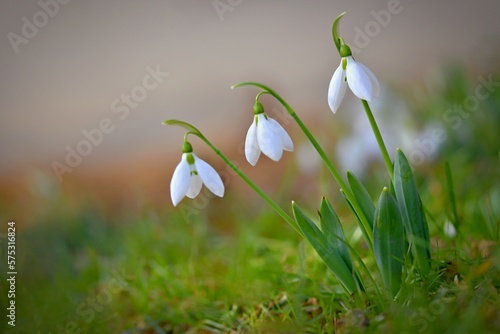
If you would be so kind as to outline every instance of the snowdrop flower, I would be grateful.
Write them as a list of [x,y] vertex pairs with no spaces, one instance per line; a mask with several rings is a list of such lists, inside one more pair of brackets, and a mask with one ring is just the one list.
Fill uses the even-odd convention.
[[247,133],[245,144],[245,155],[248,162],[253,166],[255,166],[262,152],[272,160],[277,161],[282,157],[283,150],[289,151],[293,151],[294,148],[292,140],[283,127],[275,120],[267,116],[262,105],[257,101],[254,106],[254,119]]
[[451,239],[455,238],[457,234],[457,231],[453,223],[452,223],[448,220],[446,220],[443,228],[445,235]]
[[369,101],[378,96],[380,90],[378,81],[372,72],[364,65],[354,60],[350,48],[345,44],[340,47],[341,63],[334,73],[331,80],[328,91],[328,102],[331,110],[335,113],[344,97],[347,85],[358,98]]
[[180,162],[174,171],[170,187],[171,193],[171,197],[174,207],[186,196],[193,199],[200,193],[203,184],[213,193],[217,196],[223,197],[224,191],[224,186],[220,177],[213,167],[201,159],[193,152],[190,143],[184,141],[183,150],[183,154]]

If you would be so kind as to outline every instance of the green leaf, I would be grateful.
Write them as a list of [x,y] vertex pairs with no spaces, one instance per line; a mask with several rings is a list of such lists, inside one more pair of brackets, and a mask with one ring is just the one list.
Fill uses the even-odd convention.
[[405,238],[404,237],[404,228],[400,211],[397,202],[387,188],[384,188],[380,196],[377,208],[376,207],[373,236],[374,250],[375,258],[381,273],[386,288],[390,291],[393,298],[400,289],[403,264]]
[[336,249],[348,267],[352,271],[353,266],[351,258],[347,247],[345,243],[346,239],[339,219],[331,205],[329,201],[323,196],[319,213],[320,219],[321,229],[326,239],[328,248]]
[[295,202],[292,202],[292,208],[294,216],[302,233],[336,277],[348,293],[352,294],[357,291],[357,286],[352,272],[342,258],[337,249],[328,247],[326,238],[316,225],[305,215]]
[[214,147],[210,143],[197,128],[189,123],[182,121],[174,119],[169,119],[171,120],[166,120],[161,123],[164,125],[172,125],[181,127],[188,131],[185,136],[185,141],[186,139],[187,134],[191,134],[195,135],[208,144],[208,145]]
[[407,236],[412,248],[412,252],[417,262],[418,266],[425,275],[430,272],[430,241],[428,229],[428,225],[420,198],[416,186],[410,166],[403,152],[398,148],[396,155],[394,167],[394,188],[401,213],[407,232]]
[[363,185],[355,176],[351,171],[347,171],[347,177],[349,185],[353,193],[355,198],[359,205],[367,221],[371,224],[369,229],[373,229],[373,223],[374,219],[375,207],[371,198],[365,187]]
[[332,28],[332,36],[337,49],[340,53],[341,42],[341,38],[339,36],[338,30],[338,26],[340,22],[340,20],[346,13],[347,12],[343,12],[337,17],[333,23]]
[[356,210],[355,210],[353,205],[349,199],[347,195],[343,189],[339,189],[344,198],[348,204],[352,212],[354,212],[358,222],[358,225],[370,249],[372,248],[372,234],[371,223],[369,226],[370,230],[368,232],[363,223],[363,221]]

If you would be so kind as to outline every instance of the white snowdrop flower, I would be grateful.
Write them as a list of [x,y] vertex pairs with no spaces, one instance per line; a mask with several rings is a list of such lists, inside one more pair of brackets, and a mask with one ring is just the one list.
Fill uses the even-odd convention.
[[363,100],[372,101],[373,98],[379,95],[380,88],[379,83],[375,76],[367,67],[353,59],[351,51],[347,45],[343,45],[340,50],[342,58],[339,66],[334,73],[330,82],[328,93],[328,102],[331,110],[335,113],[344,97],[347,85],[356,96]]
[[220,177],[213,167],[200,158],[193,152],[190,144],[185,141],[181,161],[176,168],[173,174],[170,187],[172,203],[175,206],[186,196],[192,199],[196,197],[200,192],[203,184],[216,196],[223,197],[225,188]]
[[255,166],[260,156],[261,152],[274,161],[278,161],[282,156],[283,150],[289,151],[293,151],[294,147],[292,140],[283,127],[275,120],[269,117],[264,113],[262,105],[257,101],[254,107],[254,119],[247,133],[245,144],[245,155],[248,162],[253,166]]

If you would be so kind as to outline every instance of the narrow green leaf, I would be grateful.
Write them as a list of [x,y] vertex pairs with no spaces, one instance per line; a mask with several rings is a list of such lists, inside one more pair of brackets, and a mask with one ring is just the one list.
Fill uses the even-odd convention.
[[405,238],[404,237],[404,228],[400,211],[397,202],[387,188],[384,188],[380,196],[377,208],[376,207],[373,236],[375,258],[380,270],[386,288],[390,291],[393,298],[400,289],[403,263]]
[[356,252],[348,244],[339,218],[328,200],[323,196],[319,213],[321,229],[326,238],[328,249],[336,249],[343,260],[351,272],[355,275],[357,283],[360,289],[364,291],[364,284],[361,278],[353,264],[349,247],[352,252]]
[[305,215],[295,202],[292,202],[292,208],[295,218],[302,233],[306,238],[336,277],[348,293],[351,294],[357,291],[357,286],[353,274],[336,249],[327,247],[327,243],[326,238],[316,225]]
[[[358,223],[358,225],[370,249],[372,249],[372,230],[371,228],[368,232],[363,222],[358,213],[359,212],[354,209],[354,207],[346,194],[343,189],[340,189],[340,191],[343,196],[350,207],[351,211],[355,213]],[[370,226],[367,226],[370,228],[371,224]]]
[[412,246],[412,252],[416,260],[419,267],[425,275],[430,269],[430,241],[427,222],[423,208],[416,186],[410,166],[403,152],[398,148],[396,155],[394,169],[394,188],[396,193],[396,197],[407,232],[408,240]]
[[[353,193],[356,200],[361,208],[362,212],[365,216],[367,221],[371,224],[373,224],[374,218],[375,207],[371,198],[365,187],[363,185],[355,176],[351,171],[347,171],[347,177],[349,185]],[[370,225],[370,229],[373,229],[373,225]]]
[[351,258],[347,247],[345,243],[346,239],[339,219],[333,208],[328,200],[324,196],[322,200],[319,213],[321,226],[321,230],[326,238],[328,249],[332,248],[336,249],[348,267],[352,271],[353,266]]

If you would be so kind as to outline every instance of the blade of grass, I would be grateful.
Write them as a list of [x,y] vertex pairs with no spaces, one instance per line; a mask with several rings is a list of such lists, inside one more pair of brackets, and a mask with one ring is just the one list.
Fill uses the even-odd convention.
[[357,291],[357,286],[352,272],[342,258],[337,250],[333,248],[328,248],[326,238],[316,225],[306,216],[295,202],[292,202],[292,210],[297,223],[303,234],[307,239],[315,250],[342,285],[348,294],[352,294]]
[[366,219],[369,223],[372,230],[373,226],[375,207],[371,198],[368,192],[361,182],[359,181],[351,171],[347,171],[347,177],[349,185],[350,186],[355,198],[359,205],[363,214],[365,215]]

